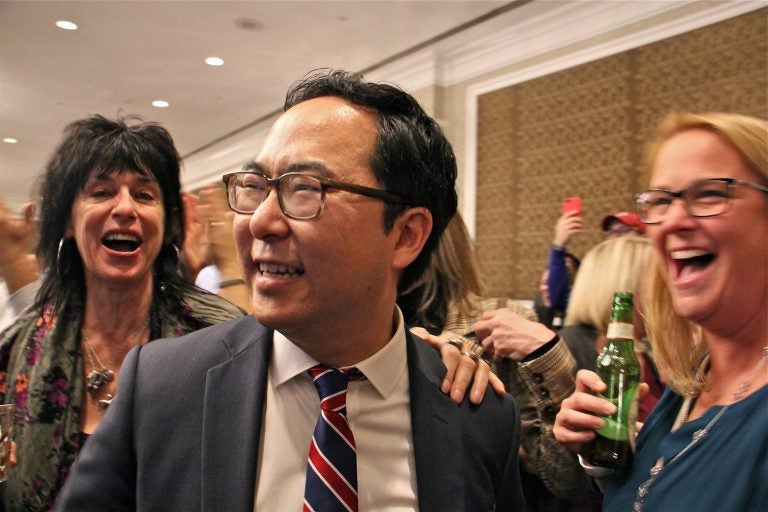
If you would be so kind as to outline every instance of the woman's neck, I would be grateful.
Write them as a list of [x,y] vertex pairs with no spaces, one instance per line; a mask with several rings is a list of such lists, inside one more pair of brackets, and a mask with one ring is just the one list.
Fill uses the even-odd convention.
[[768,341],[765,336],[738,340],[720,338],[704,331],[704,339],[709,351],[709,360],[704,387],[697,400],[691,415],[691,420],[699,417],[710,407],[714,405],[727,405],[741,400],[760,389],[768,383],[768,371],[765,367],[768,363]]
[[152,279],[138,286],[116,288],[105,286],[89,286],[86,295],[85,313],[83,321],[83,329],[90,339],[95,342],[107,339],[122,340],[126,339],[138,330],[146,330],[149,320],[149,314],[153,296]]

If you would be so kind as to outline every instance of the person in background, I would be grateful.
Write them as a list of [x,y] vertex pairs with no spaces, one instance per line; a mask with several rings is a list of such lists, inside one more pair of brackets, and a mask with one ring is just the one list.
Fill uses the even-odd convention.
[[604,217],[601,222],[601,227],[606,240],[629,235],[642,236],[646,234],[646,226],[635,212],[619,212]]
[[[288,89],[284,112],[272,127],[256,159],[239,172],[226,175],[229,205],[235,212],[234,231],[241,268],[253,299],[254,316],[181,337],[134,348],[121,369],[121,389],[108,417],[87,445],[63,492],[58,508],[63,511],[130,510],[299,510],[341,510],[382,510],[390,508],[432,510],[468,509],[510,511],[523,509],[517,457],[519,419],[513,398],[487,391],[482,405],[456,404],[438,389],[446,371],[436,351],[407,331],[395,297],[422,276],[444,228],[456,210],[456,157],[441,130],[410,95],[390,85],[365,82],[360,76],[340,71],[317,71]],[[337,403],[318,418],[326,380],[338,380]],[[347,449],[335,450],[324,443],[326,434]],[[346,477],[342,480],[331,476],[326,459]],[[336,435],[330,432],[325,421],[334,421]]]
[[[562,319],[566,316],[572,286],[580,265],[580,259],[568,252],[567,247],[573,236],[582,232],[583,226],[580,212],[570,211],[563,214],[558,220],[555,227],[555,233],[548,260],[548,267],[541,279],[545,279],[550,311],[541,310],[540,316],[545,318],[549,316],[553,317],[552,323],[555,328],[562,326]],[[605,240],[627,235],[641,236],[645,234],[646,228],[636,213],[628,212],[620,212],[603,217],[601,225]]]
[[[649,189],[635,196],[640,218],[646,223],[655,254],[648,291],[642,305],[656,360],[669,377],[669,386],[638,434],[631,469],[605,479],[604,509],[608,511],[701,510],[763,510],[768,502],[768,413],[768,263],[768,120],[728,113],[689,114],[669,114],[648,151]],[[595,373],[583,370],[578,373],[575,393],[564,401],[554,429],[557,440],[579,453],[603,424],[601,417],[613,412],[614,406],[596,395],[607,387]]]
[[[548,270],[545,270],[542,274],[536,289],[533,295],[533,308],[536,314],[538,321],[547,327],[551,329],[555,328],[555,311],[551,306],[549,295],[547,282],[548,276]],[[557,329],[561,327],[562,318],[559,318]]]
[[[504,385],[490,370],[490,365],[484,363],[476,356],[482,352],[472,328],[474,322],[491,303],[497,308],[497,299],[484,299],[480,296],[484,288],[478,265],[461,216],[457,211],[444,231],[437,249],[432,255],[430,263],[420,280],[398,295],[397,305],[402,310],[406,326],[440,352],[448,369],[442,385],[442,390],[447,393],[458,403],[463,399],[463,389],[456,384],[474,376],[469,398],[474,403],[481,403],[488,381],[498,393],[505,393]],[[476,365],[478,369],[487,368],[489,373],[474,372]],[[528,312],[521,306],[511,304],[523,313]],[[447,343],[451,339],[460,339],[460,343]]]
[[0,264],[0,287],[2,295],[2,302],[0,306],[0,331],[9,326],[23,309],[32,303],[39,287],[37,262],[34,255],[35,237],[35,210],[34,203],[28,203],[23,206],[20,217],[14,216],[6,204],[0,199]]
[[[527,511],[568,510],[572,504],[581,501],[589,490],[589,480],[578,465],[574,455],[555,442],[551,432],[560,401],[574,390],[575,362],[564,344],[555,333],[539,323],[531,310],[505,297],[486,297],[484,280],[470,239],[461,216],[458,212],[449,223],[424,277],[418,284],[397,298],[408,325],[415,326],[412,330],[442,352],[456,352],[455,346],[461,349],[465,359],[485,351],[501,379],[520,406],[522,427],[520,455],[523,489]],[[474,348],[481,341],[483,346]]]
[[[534,293],[534,309],[539,321],[551,329],[558,330],[562,327],[564,319],[565,311],[553,308],[549,293],[549,268],[543,272],[540,279],[538,288]],[[565,271],[567,275],[568,283],[568,288],[573,279],[581,263],[577,257],[566,251],[564,254]]]
[[187,237],[183,253],[185,259],[192,268],[191,277],[197,285],[211,292],[216,293],[250,313],[252,309],[251,300],[240,270],[232,231],[233,213],[227,208],[225,191],[220,186],[207,186],[200,190],[198,194],[185,193],[184,197],[186,210],[189,214],[187,218],[187,232],[195,235]]
[[641,380],[649,385],[650,390],[639,404],[638,420],[643,422],[663,392],[664,384],[649,353],[642,313],[637,309],[642,309],[640,291],[646,278],[651,256],[651,242],[645,237],[623,236],[606,240],[589,250],[584,258],[573,287],[565,325],[559,332],[576,360],[578,369],[595,370],[595,358],[603,349],[611,312],[614,293],[618,291],[626,291],[634,294],[636,311],[633,317],[635,325],[635,348],[641,367]]
[[158,337],[177,336],[221,321],[243,316],[244,312],[223,299],[194,287],[183,275],[177,249],[184,241],[184,219],[179,179],[179,157],[169,133],[158,125],[128,118],[112,120],[97,115],[71,123],[47,165],[40,190],[37,260],[42,265],[41,286],[34,304],[0,335],[0,400],[16,407],[14,439],[17,465],[10,470],[9,479],[0,486],[4,510],[49,511],[87,437],[96,430],[116,393],[118,370],[127,351]]
[[566,250],[573,236],[582,232],[583,224],[581,213],[576,211],[569,211],[562,214],[556,223],[553,241],[550,248],[546,273],[546,282],[550,308],[554,309],[554,316],[562,318],[567,308],[571,285],[578,268],[579,260]]

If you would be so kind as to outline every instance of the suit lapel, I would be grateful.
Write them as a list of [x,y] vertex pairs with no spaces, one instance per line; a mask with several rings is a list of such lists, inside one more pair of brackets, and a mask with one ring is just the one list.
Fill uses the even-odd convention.
[[445,370],[435,352],[422,341],[414,338],[408,333],[407,344],[412,425],[419,506],[421,510],[452,510],[463,506],[465,494],[461,468],[463,461],[461,449],[461,431],[457,405],[452,402],[448,396],[441,392],[440,386]]
[[241,329],[234,329],[224,342],[232,353],[231,360],[208,371],[204,401],[202,444],[202,510],[253,511],[254,490],[265,396],[267,374],[272,345],[271,333],[255,322],[245,321]]

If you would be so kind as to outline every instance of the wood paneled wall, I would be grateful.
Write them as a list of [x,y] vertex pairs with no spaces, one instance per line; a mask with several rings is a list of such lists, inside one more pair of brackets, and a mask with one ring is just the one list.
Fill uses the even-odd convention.
[[582,196],[586,231],[571,243],[569,249],[580,257],[603,237],[598,225],[604,214],[633,209],[632,195],[644,187],[641,165],[644,144],[664,114],[670,111],[731,111],[768,118],[768,9],[762,9],[701,29],[480,96],[478,105],[477,222],[476,248],[488,285],[488,295],[530,299],[544,267],[563,196],[578,195]]

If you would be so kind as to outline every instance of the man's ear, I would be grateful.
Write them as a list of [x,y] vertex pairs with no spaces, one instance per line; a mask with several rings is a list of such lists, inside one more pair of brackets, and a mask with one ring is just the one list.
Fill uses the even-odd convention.
[[393,235],[396,237],[395,242],[393,258],[393,267],[399,270],[404,269],[414,261],[420,253],[430,234],[432,229],[433,221],[431,212],[427,209],[423,207],[414,207],[407,210],[399,216],[394,225],[392,231]]

